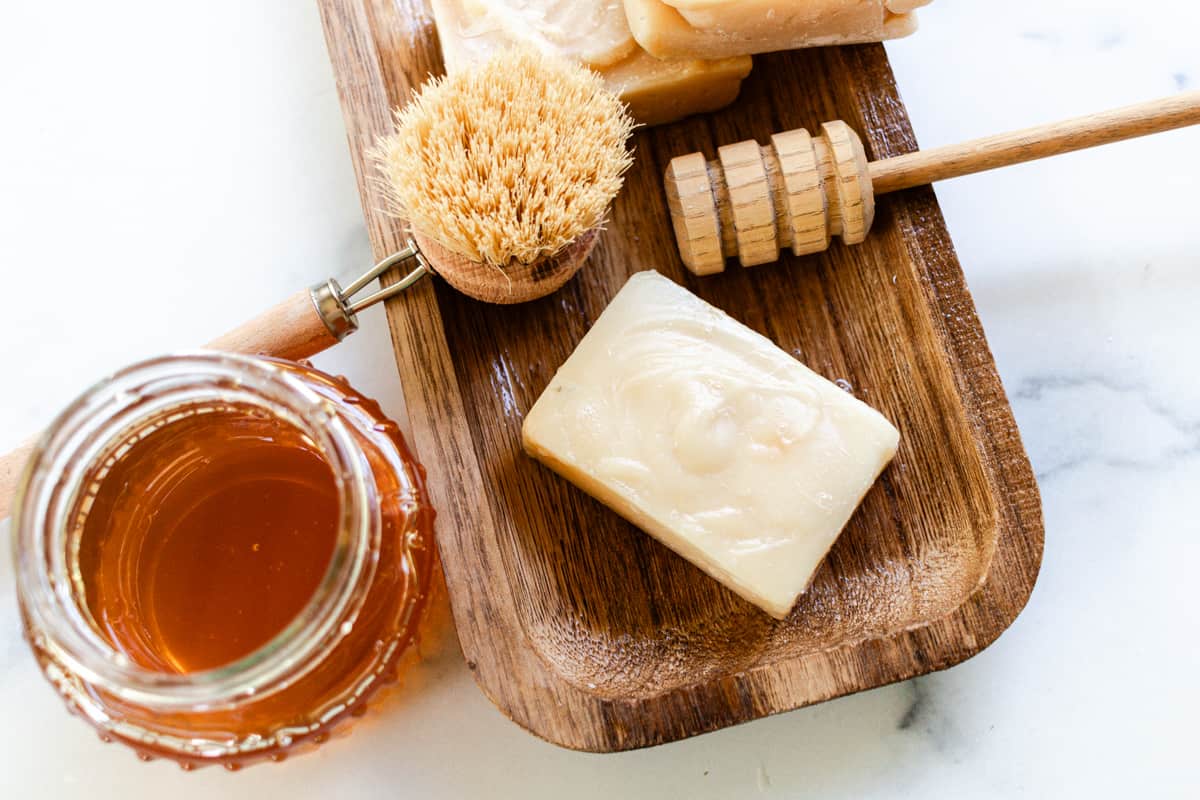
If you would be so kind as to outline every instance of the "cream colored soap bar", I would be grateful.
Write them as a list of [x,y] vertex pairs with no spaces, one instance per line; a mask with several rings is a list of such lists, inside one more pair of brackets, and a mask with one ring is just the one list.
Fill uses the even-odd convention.
[[657,57],[719,58],[816,46],[880,41],[910,35],[916,28],[916,18],[912,11],[930,0],[624,0],[627,18],[635,39],[647,51]]
[[440,35],[449,32],[456,41],[480,44],[490,53],[497,41],[503,45],[523,43],[594,68],[603,68],[625,59],[639,49],[618,5],[610,0],[434,0],[434,11]]
[[497,51],[519,43],[587,65],[604,77],[606,84],[628,104],[633,115],[641,124],[653,125],[673,121],[694,113],[715,110],[733,101],[752,65],[749,55],[707,61],[692,56],[663,60],[650,56],[633,40],[620,0],[432,0],[447,72],[452,72],[485,60]]
[[655,272],[641,272],[628,281],[559,370],[524,420],[523,438],[526,451],[745,598],[779,619],[787,615],[860,501],[897,449],[898,432],[882,415],[813,372],[769,341]]
[[630,58],[599,71],[608,87],[622,98],[636,121],[646,125],[658,125],[678,120],[696,113],[711,111],[724,107],[736,99],[743,79],[749,74],[753,63],[750,56],[714,60],[688,59],[659,60],[639,48]]

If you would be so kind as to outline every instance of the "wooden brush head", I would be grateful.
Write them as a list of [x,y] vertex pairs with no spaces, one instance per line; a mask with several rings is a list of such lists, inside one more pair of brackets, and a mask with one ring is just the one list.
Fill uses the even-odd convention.
[[495,304],[513,304],[534,300],[556,291],[580,269],[599,238],[600,229],[594,228],[585,232],[556,254],[539,258],[527,265],[516,261],[502,267],[472,261],[446,248],[438,242],[414,230],[413,238],[436,273],[457,290],[475,299]]
[[410,222],[415,238],[433,269],[467,295],[491,302],[510,303],[533,299],[557,289],[578,270],[592,248],[632,158],[625,146],[634,125],[625,108],[593,72],[528,49],[502,51],[484,64],[426,83],[407,107],[396,112],[396,131],[380,141],[373,153],[385,179],[393,212]]

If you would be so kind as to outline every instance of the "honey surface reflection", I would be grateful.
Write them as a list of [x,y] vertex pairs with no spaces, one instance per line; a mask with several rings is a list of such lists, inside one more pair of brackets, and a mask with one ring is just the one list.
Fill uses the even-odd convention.
[[115,647],[148,669],[187,673],[224,666],[263,646],[284,629],[308,603],[327,569],[337,536],[339,496],[329,467],[308,437],[288,423],[247,410],[225,409],[183,417],[157,430],[133,445],[101,480],[81,538],[79,567],[93,621]]

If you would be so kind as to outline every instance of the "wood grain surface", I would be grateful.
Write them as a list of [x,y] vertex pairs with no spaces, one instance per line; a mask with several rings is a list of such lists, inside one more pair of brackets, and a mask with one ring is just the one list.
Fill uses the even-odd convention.
[[[480,687],[509,717],[541,737],[571,748],[608,752],[658,744],[944,668],[975,654],[1007,628],[1029,597],[1039,567],[1044,537],[1037,487],[933,193],[927,187],[892,196],[879,203],[874,233],[866,243],[750,269],[735,267],[703,279],[685,272],[676,253],[661,177],[670,157],[698,149],[713,157],[718,145],[839,118],[855,127],[874,159],[916,149],[914,138],[881,46],[862,46],[759,57],[738,103],[723,111],[637,134],[636,159],[606,231],[585,267],[555,295],[526,305],[503,307],[471,301],[439,281],[422,282],[387,305],[414,441],[439,513],[437,535],[459,639]],[[896,424],[902,435],[899,454],[857,512],[790,619],[777,623],[521,452],[521,417],[630,273],[651,267],[665,274],[764,334],[829,378],[840,378]],[[389,107],[406,103],[412,88],[441,69],[436,34],[425,3],[408,0],[320,0],[374,253],[380,258],[403,244],[402,226],[379,211],[385,207],[364,152],[390,125]]]

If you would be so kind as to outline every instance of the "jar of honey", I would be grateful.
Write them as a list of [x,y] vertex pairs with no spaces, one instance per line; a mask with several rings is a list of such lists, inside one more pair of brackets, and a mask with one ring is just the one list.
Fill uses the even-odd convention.
[[38,446],[17,493],[14,524],[18,594],[26,635],[46,676],[72,708],[93,724],[104,739],[128,743],[145,759],[168,756],[186,769],[216,762],[232,769],[260,759],[280,760],[298,748],[323,742],[334,728],[361,714],[373,692],[396,679],[397,659],[413,641],[435,567],[431,511],[422,476],[396,425],[341,380],[288,361],[199,352],[148,361],[124,370],[86,392],[58,417]]

